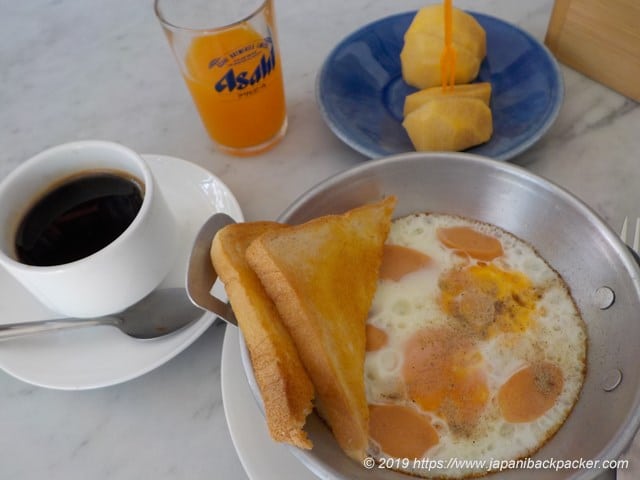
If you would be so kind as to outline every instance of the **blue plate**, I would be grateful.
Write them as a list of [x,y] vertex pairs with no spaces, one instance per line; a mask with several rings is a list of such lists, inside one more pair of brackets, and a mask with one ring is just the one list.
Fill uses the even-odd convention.
[[[417,90],[402,81],[400,55],[403,44],[403,38],[416,12],[410,12],[384,18],[357,30],[338,44],[325,61],[319,75],[316,87],[317,100],[322,114],[330,129],[345,143],[367,157],[374,158],[415,150],[402,126],[404,97]],[[562,103],[564,92],[562,78],[557,64],[547,48],[526,32],[497,18],[469,11],[487,32],[487,56],[482,63],[477,81],[492,83],[491,105],[494,133],[489,142],[466,151],[505,161],[521,153],[534,144],[549,128],[556,118]]]

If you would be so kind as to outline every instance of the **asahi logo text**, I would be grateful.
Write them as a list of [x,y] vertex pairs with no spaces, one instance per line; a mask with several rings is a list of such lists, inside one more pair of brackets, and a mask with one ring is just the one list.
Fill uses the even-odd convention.
[[[256,48],[262,50],[263,52],[257,64],[253,70],[241,70],[243,64],[236,64],[229,68],[220,78],[215,84],[215,90],[220,93],[227,91],[231,92],[244,90],[248,87],[255,86],[271,74],[276,65],[276,56],[274,48],[270,38],[264,41],[246,46],[229,54],[229,58],[233,58],[248,52],[255,52]],[[226,62],[214,61],[210,62],[210,68],[215,66],[219,67],[223,66]]]

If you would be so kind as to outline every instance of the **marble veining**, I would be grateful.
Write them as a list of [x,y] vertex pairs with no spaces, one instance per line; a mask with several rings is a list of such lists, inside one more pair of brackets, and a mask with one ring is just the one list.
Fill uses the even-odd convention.
[[[142,153],[158,153],[180,157],[202,165],[220,177],[236,195],[248,220],[276,218],[289,203],[321,179],[366,160],[337,139],[322,121],[315,102],[315,81],[321,63],[337,42],[356,28],[385,16],[420,8],[429,0],[405,0],[392,2],[327,0],[322,2],[275,0],[288,104],[289,130],[281,145],[260,157],[237,159],[218,154],[205,134],[152,9],[151,2],[63,0],[0,1],[0,179],[27,158],[49,146],[78,139],[100,138],[121,142]],[[151,478],[157,480],[246,479],[227,429],[221,395],[220,358],[224,325],[215,325],[183,353],[154,371],[129,382],[100,390],[64,392],[29,386],[0,370],[0,478],[11,480],[99,480]],[[556,123],[536,145],[513,161],[548,178],[579,196],[617,230],[625,216],[640,216],[640,111],[638,104],[562,65],[566,90],[564,103]],[[553,0],[518,2],[507,0],[458,0],[455,5],[502,18],[544,39]],[[12,301],[0,291],[0,303]],[[237,372],[238,381],[244,381],[243,372]]]

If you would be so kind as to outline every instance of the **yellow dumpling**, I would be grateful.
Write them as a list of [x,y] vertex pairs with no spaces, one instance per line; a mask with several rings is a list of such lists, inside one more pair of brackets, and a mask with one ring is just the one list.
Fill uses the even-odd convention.
[[[459,9],[454,7],[452,11],[453,42],[456,47],[465,49],[475,56],[483,59],[486,55],[486,34],[482,27],[473,16]],[[425,7],[419,10],[406,33],[409,34],[420,31],[444,39],[444,9],[441,3]]]
[[[405,82],[417,88],[423,89],[441,84],[440,73],[440,57],[444,44],[444,31],[443,6],[438,4],[426,7],[420,10],[414,18],[404,37],[404,45],[400,55],[403,75]],[[457,52],[455,80],[456,84],[471,82],[478,74],[480,66],[486,54],[486,35],[484,30],[472,16],[461,10],[454,8],[452,18],[453,24],[453,45]]]
[[459,151],[488,141],[493,133],[491,110],[483,101],[475,98],[457,97],[448,98],[443,97],[431,99],[405,117],[403,124],[414,146],[417,151]]
[[446,98],[459,97],[463,97],[476,98],[482,101],[489,107],[491,92],[491,85],[488,81],[470,84],[458,85],[452,90],[443,91],[442,86],[431,87],[414,93],[409,95],[405,98],[404,109],[404,117],[428,101],[433,99],[442,97]]

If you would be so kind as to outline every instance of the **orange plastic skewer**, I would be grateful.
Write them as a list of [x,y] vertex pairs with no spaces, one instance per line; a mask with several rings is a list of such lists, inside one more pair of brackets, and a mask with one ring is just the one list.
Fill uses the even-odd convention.
[[443,0],[444,12],[444,47],[441,55],[440,64],[441,81],[443,92],[453,91],[455,84],[456,62],[456,51],[452,44],[453,27],[452,12],[452,0]]

